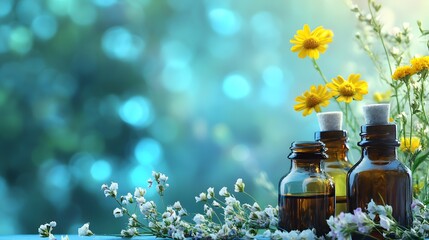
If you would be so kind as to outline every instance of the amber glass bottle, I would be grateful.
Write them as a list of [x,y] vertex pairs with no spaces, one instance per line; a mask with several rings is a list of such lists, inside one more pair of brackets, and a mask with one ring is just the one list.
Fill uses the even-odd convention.
[[363,125],[361,128],[361,140],[358,144],[362,149],[362,154],[361,158],[350,170],[347,177],[347,187],[348,211],[350,212],[359,207],[365,209],[372,198],[376,204],[387,204],[392,206],[393,210],[393,216],[399,224],[405,227],[410,227],[412,223],[412,214],[411,210],[412,196],[412,179],[410,170],[397,159],[397,148],[399,145],[396,134],[396,125],[392,124],[384,125]]
[[292,153],[288,156],[291,160],[291,168],[289,173],[280,180],[279,185],[279,195],[278,199],[279,209],[279,229],[288,231],[295,230],[302,230],[315,228],[317,235],[323,235],[329,233],[329,228],[326,221],[329,217],[335,213],[335,188],[333,180],[326,174],[322,166],[323,160],[327,158],[325,151],[324,144],[320,142],[295,142],[291,146]]
[[315,132],[314,137],[316,141],[320,141],[324,143],[327,149],[326,152],[328,157],[324,162],[324,168],[326,173],[333,178],[335,185],[336,204],[335,209],[336,207],[335,216],[342,212],[347,212],[346,189],[346,182],[347,174],[350,169],[352,165],[348,160],[348,151],[349,149],[347,145],[347,132],[343,130],[336,130],[334,131],[321,131]]

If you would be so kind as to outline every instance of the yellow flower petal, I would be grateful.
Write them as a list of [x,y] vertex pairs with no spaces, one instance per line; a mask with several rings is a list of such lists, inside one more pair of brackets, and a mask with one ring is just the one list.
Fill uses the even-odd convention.
[[340,102],[350,103],[354,100],[358,101],[362,100],[364,95],[368,93],[368,85],[365,81],[360,79],[360,74],[350,74],[346,81],[342,76],[338,76],[332,79],[332,82],[328,83],[327,86],[332,92],[333,96],[338,96],[337,101]]
[[321,111],[321,107],[325,107],[329,105],[329,100],[332,96],[331,94],[326,87],[327,86],[320,85],[316,87],[316,86],[312,85],[309,90],[304,92],[301,96],[297,96],[294,100],[298,103],[294,106],[294,111],[303,111],[303,116],[306,116],[310,114],[314,111],[319,112]]
[[333,32],[330,30],[325,29],[321,26],[316,27],[312,32],[308,24],[304,24],[303,29],[297,30],[294,38],[290,40],[290,43],[294,44],[294,46],[290,48],[292,52],[298,52],[298,57],[301,58],[309,57],[314,59],[318,59],[320,57],[320,53],[324,53],[327,49],[329,43],[332,42]]

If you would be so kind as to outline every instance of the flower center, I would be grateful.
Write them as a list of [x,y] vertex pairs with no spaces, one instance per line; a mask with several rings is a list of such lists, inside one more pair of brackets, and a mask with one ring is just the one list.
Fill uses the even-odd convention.
[[306,104],[307,108],[312,108],[319,104],[320,104],[321,100],[320,97],[314,94],[312,94],[306,98]]
[[340,95],[348,97],[354,96],[355,94],[355,88],[352,84],[348,83],[345,83],[341,85],[338,90],[340,94]]
[[320,44],[315,39],[311,37],[312,38],[306,39],[303,43],[303,45],[305,49],[314,49],[318,48]]

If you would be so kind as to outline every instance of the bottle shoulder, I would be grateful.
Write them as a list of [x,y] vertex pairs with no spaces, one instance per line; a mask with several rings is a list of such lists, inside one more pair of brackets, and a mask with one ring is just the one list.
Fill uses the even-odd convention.
[[328,171],[328,169],[337,169],[342,170],[346,169],[347,172],[353,165],[351,162],[343,160],[333,159],[328,159],[324,161],[325,171]]
[[330,177],[325,171],[317,172],[297,171],[292,171],[280,179],[280,183],[293,182],[301,181],[305,181],[307,179],[330,179]]
[[388,160],[382,160],[384,161],[379,160],[375,161],[367,159],[368,158],[362,158],[349,170],[349,174],[354,173],[356,173],[368,171],[378,171],[382,170],[388,172],[388,171],[397,172],[403,172],[408,174],[412,174],[411,173],[410,169],[399,160],[398,159]]

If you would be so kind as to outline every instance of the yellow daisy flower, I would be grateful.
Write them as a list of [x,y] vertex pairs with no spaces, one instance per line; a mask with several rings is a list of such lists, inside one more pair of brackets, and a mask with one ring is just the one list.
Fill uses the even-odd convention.
[[416,137],[411,137],[411,142],[409,137],[404,138],[403,136],[400,140],[400,149],[402,152],[406,152],[415,153],[416,151],[421,149],[421,143],[420,138]]
[[317,112],[321,112],[321,107],[325,107],[329,105],[329,100],[332,96],[331,94],[326,87],[322,85],[316,86],[312,85],[309,91],[305,91],[301,96],[296,97],[296,102],[298,102],[294,107],[295,112],[296,111],[303,111],[303,116],[306,116],[312,113],[313,109]]
[[306,23],[303,28],[297,31],[293,39],[290,40],[290,43],[295,44],[291,49],[292,52],[298,52],[298,57],[303,58],[307,56],[314,59],[318,59],[320,53],[324,53],[328,47],[328,43],[332,42],[333,35],[333,31],[325,29],[321,26],[318,27],[312,31]]
[[376,92],[373,94],[373,98],[375,102],[380,103],[385,103],[390,101],[391,95],[391,91],[389,90],[385,92]]
[[413,192],[415,196],[420,194],[422,191],[425,185],[425,182],[423,181],[418,182],[420,183],[415,183],[413,186]]
[[360,79],[360,74],[350,74],[346,81],[342,76],[338,76],[337,78],[333,78],[331,82],[326,85],[332,90],[332,95],[336,97],[338,96],[337,101],[349,103],[353,100],[359,101],[363,99],[363,95],[366,95],[368,92],[368,85],[366,81]]
[[425,57],[415,58],[411,59],[411,70],[412,74],[418,73],[424,70],[428,70],[429,68],[429,56],[423,56]]
[[393,74],[392,77],[393,80],[404,80],[413,74],[413,70],[412,70],[411,66],[405,65],[407,66],[401,66],[397,67],[397,68]]

